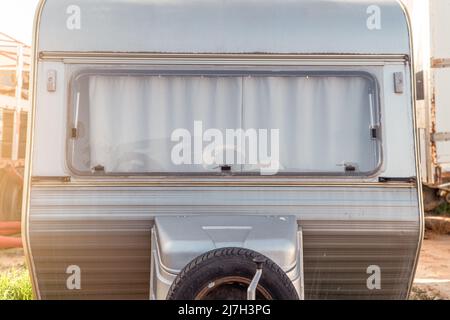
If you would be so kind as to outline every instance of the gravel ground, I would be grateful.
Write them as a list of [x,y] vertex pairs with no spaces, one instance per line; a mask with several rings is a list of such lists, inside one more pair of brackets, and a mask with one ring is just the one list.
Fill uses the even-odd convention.
[[422,250],[417,271],[413,292],[411,299],[443,299],[450,300],[450,235],[440,235],[427,233],[426,238],[423,243]]

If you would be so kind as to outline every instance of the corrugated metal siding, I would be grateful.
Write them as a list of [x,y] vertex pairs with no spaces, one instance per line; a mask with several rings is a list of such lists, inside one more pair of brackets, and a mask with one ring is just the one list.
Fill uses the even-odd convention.
[[[86,299],[148,299],[150,268],[150,232],[155,215],[218,214],[235,214],[296,215],[304,231],[305,274],[306,294],[308,299],[325,298],[333,299],[346,298],[405,298],[419,239],[419,211],[417,201],[417,191],[412,188],[330,188],[297,187],[233,188],[217,187],[213,188],[149,187],[124,188],[106,187],[36,187],[32,188],[30,214],[30,239],[41,295],[45,299],[81,298]],[[66,268],[70,265],[79,265],[82,271],[82,288],[79,292],[66,290]],[[366,287],[368,265],[379,265],[382,270],[382,290],[370,292]]]
[[[326,222],[307,221],[303,223],[305,242],[304,247],[305,261],[305,284],[306,296],[311,299],[370,299],[374,298],[387,299],[404,299],[406,296],[418,242],[418,224],[414,222],[399,222],[387,221],[369,222],[353,221],[340,222],[332,221]],[[381,269],[381,290],[368,291],[366,283],[368,277],[367,270],[369,265],[378,265]]]
[[11,159],[12,155],[12,150],[14,130],[14,110],[0,109],[0,113],[2,114],[0,126],[0,137],[1,135],[0,144],[0,158]]

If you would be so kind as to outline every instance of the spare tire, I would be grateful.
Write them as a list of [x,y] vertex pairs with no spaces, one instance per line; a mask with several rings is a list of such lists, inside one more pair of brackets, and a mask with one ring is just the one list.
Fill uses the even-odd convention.
[[263,258],[265,261],[262,266],[262,275],[257,288],[256,297],[257,300],[299,300],[298,295],[296,290],[291,281],[283,270],[274,262],[268,258],[254,251],[241,248],[223,248],[208,252],[198,257],[188,264],[181,272],[174,281],[169,291],[167,298],[169,300],[246,300],[248,287],[256,273],[256,269],[255,258]]

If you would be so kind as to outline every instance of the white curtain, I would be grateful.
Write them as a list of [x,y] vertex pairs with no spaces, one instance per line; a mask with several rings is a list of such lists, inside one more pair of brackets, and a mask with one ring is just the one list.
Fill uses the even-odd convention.
[[242,86],[240,78],[210,77],[115,77],[95,76],[90,78],[89,92],[91,163],[92,168],[98,165],[104,166],[106,172],[189,172],[204,171],[203,165],[174,165],[171,159],[171,153],[174,143],[170,139],[175,129],[186,129],[193,134],[194,121],[202,121],[205,128],[215,128],[223,130],[241,125]]
[[[281,172],[321,172],[344,173],[344,163],[354,164],[361,173],[373,170],[376,164],[376,143],[370,138],[371,113],[369,101],[369,82],[361,77],[213,77],[188,76],[89,76],[87,102],[79,107],[89,109],[87,121],[90,159],[89,169],[101,165],[107,173],[190,172],[208,172],[203,165],[174,165],[170,157],[174,143],[169,140],[174,129],[183,128],[193,132],[194,121],[203,121],[204,129],[215,128],[225,133],[225,129],[280,129],[280,156]],[[243,166],[244,171],[253,171],[251,166]]]
[[370,172],[376,168],[376,142],[370,139],[371,113],[369,94],[369,82],[362,77],[270,77],[268,78],[246,78],[244,85],[244,127],[256,128],[280,129],[280,160],[283,171],[308,173],[327,172],[344,172],[346,164],[355,166],[359,172]]

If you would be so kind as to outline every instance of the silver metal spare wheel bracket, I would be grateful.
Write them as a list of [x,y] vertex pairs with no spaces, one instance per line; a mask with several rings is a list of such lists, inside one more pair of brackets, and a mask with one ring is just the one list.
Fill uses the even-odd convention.
[[[258,257],[253,260],[256,265],[256,273],[253,279],[248,288],[247,293],[247,300],[256,300],[256,293],[257,287],[261,278],[263,270],[263,265],[266,260],[262,257]],[[300,285],[299,300],[305,300],[304,287],[304,277],[303,254],[303,232],[301,227],[299,227],[298,236],[298,264],[300,267]]]
[[256,265],[256,273],[253,279],[248,288],[247,293],[247,300],[256,300],[256,292],[262,273],[263,265],[266,261],[267,260],[260,256],[261,257],[256,257],[253,261]]

